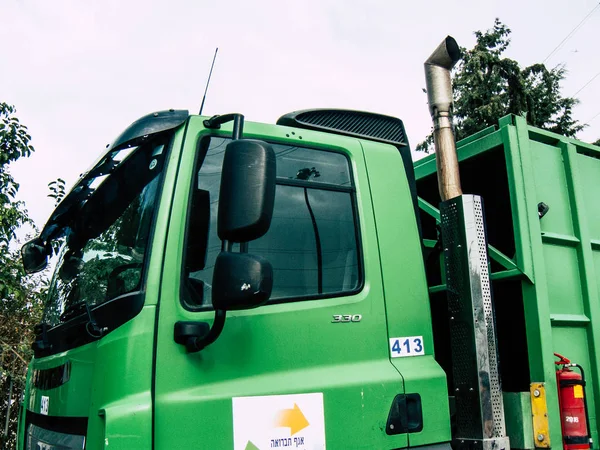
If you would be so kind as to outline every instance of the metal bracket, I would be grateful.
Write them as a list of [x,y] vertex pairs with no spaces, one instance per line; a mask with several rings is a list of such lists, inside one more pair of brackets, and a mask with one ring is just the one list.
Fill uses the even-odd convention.
[[531,383],[530,388],[531,398],[534,444],[536,448],[550,448],[550,443],[548,412],[546,398],[545,387],[544,383]]

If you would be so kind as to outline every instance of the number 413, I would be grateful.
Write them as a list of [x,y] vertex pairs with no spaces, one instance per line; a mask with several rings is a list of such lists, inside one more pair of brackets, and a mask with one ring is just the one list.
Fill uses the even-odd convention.
[[413,336],[407,337],[390,338],[390,351],[392,357],[403,357],[424,355],[425,353],[422,336]]

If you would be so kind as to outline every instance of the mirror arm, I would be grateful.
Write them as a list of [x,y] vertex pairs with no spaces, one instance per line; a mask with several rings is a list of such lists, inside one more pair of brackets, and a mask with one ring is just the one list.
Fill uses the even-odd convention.
[[232,139],[235,140],[241,139],[243,134],[244,118],[243,114],[235,113],[229,113],[231,114],[217,115],[213,116],[210,118],[203,121],[203,125],[207,128],[212,129],[219,129],[222,124],[232,121],[234,122],[233,126]]
[[[221,247],[221,251],[232,252],[233,252],[233,246],[234,242],[226,240],[225,239],[222,243]],[[249,246],[249,242],[240,242],[240,253],[248,253]]]
[[182,321],[176,322],[174,329],[174,338],[175,342],[185,346],[188,353],[193,353],[201,351],[209,345],[215,342],[220,335],[224,327],[226,316],[226,311],[222,310],[215,310],[215,319],[211,328],[206,322],[184,322]]
[[220,335],[224,327],[226,316],[226,311],[220,310],[215,310],[215,318],[212,326],[207,334],[201,337],[195,337],[189,340],[186,344],[186,349],[191,353],[200,351],[209,345],[215,342]]
[[234,116],[234,120],[232,136],[232,140],[238,140],[242,138],[244,122],[244,116],[240,114],[235,114]]

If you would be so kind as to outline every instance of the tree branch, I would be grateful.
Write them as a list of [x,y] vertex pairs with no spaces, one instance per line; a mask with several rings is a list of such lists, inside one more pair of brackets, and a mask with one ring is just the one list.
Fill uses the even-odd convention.
[[26,365],[30,364],[11,346],[6,343],[2,340],[0,338],[0,343],[1,343],[13,353]]

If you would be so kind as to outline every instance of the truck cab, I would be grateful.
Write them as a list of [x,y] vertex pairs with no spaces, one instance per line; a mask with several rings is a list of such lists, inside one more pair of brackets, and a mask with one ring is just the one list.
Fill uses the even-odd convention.
[[[432,321],[412,161],[404,127],[399,119],[363,112],[336,110],[308,110],[285,115],[274,125],[246,122],[242,131],[233,124],[170,109],[145,116],[125,130],[60,203],[37,239],[27,246],[32,268],[40,269],[53,257],[55,268],[42,322],[38,327],[20,422],[19,449],[171,449],[198,448],[247,450],[286,447],[305,449],[394,449],[430,446],[449,448],[451,437],[447,376],[435,359]],[[247,242],[225,242],[219,234],[223,163],[229,144],[239,137],[268,144],[276,158],[274,206],[267,232]],[[219,255],[224,251],[249,253],[272,267],[270,294],[260,307],[217,310],[212,306],[215,293],[227,288],[214,272]],[[195,333],[200,341],[212,332],[211,339],[195,347],[185,340]],[[240,283],[240,290],[250,289],[250,284]],[[257,169],[248,163],[247,174]],[[235,275],[230,267],[227,280]]]

